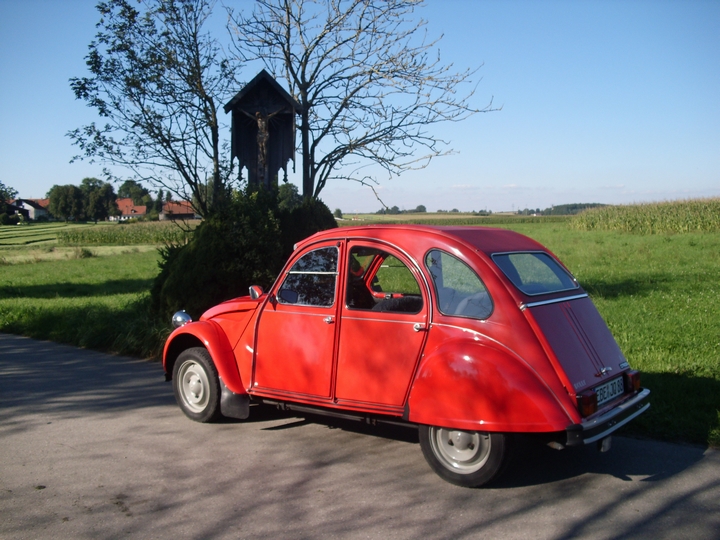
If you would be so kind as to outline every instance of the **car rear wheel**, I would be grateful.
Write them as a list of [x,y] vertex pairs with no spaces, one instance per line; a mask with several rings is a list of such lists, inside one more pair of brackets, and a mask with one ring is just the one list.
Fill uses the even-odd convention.
[[185,415],[198,422],[210,422],[220,417],[220,389],[218,375],[209,353],[206,349],[199,347],[184,350],[176,360],[173,370],[173,387],[176,400]]
[[509,443],[508,438],[505,434],[475,432],[423,425],[418,428],[421,448],[426,461],[437,474],[450,483],[466,487],[478,487],[487,483],[496,478],[502,471],[507,458]]

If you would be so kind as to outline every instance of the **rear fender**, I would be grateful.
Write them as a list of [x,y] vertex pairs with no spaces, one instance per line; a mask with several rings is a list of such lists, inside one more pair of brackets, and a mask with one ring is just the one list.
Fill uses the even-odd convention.
[[408,399],[408,420],[415,423],[477,431],[504,432],[547,432],[563,430],[574,422],[559,399],[528,363],[510,351],[465,339],[446,342],[426,356],[421,362]]
[[166,342],[163,353],[163,366],[167,380],[171,380],[174,363],[182,351],[192,347],[205,347],[210,354],[222,383],[234,394],[246,395],[247,393],[240,376],[232,349],[226,336],[218,324],[211,320],[192,322],[178,328],[171,334]]

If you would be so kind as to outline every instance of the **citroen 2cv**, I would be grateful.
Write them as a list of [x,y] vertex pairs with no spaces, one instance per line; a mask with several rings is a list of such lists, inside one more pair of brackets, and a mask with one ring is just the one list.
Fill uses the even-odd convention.
[[251,403],[268,404],[292,410],[417,426],[422,453],[435,473],[451,483],[472,487],[488,483],[502,470],[513,434],[536,434],[557,448],[595,443],[607,449],[613,432],[648,409],[649,390],[641,388],[639,372],[632,370],[590,298],[560,261],[540,243],[510,230],[476,227],[392,226],[346,227],[320,232],[299,243],[273,286],[266,292],[254,285],[249,296],[229,300],[209,309],[195,323],[182,311],[173,316],[176,327],[164,347],[163,366],[181,409],[191,419],[206,423],[222,416],[247,419]]

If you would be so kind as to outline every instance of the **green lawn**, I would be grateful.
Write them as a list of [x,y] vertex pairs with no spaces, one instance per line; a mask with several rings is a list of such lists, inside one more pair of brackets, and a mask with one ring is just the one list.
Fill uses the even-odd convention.
[[[643,371],[643,384],[652,390],[652,406],[649,412],[625,428],[624,432],[664,439],[720,446],[720,303],[720,233],[700,233],[643,236],[617,232],[572,230],[565,222],[535,223],[498,224],[535,238],[557,254],[590,293],[632,366]],[[94,256],[82,259],[78,248],[63,248],[50,241],[38,248],[31,244],[0,245],[0,331],[141,356],[157,354],[169,329],[165,321],[153,321],[147,314],[147,293],[157,270],[158,253],[153,246],[87,246]],[[11,240],[7,227],[0,227],[0,240]]]
[[114,246],[94,246],[83,254],[81,248],[59,248],[53,240],[41,248],[33,245],[8,247],[0,245],[0,331],[92,348],[142,356],[157,354],[168,331],[167,324],[161,325],[149,317],[147,307],[148,292],[157,273],[159,256],[156,246],[137,246],[121,248]]

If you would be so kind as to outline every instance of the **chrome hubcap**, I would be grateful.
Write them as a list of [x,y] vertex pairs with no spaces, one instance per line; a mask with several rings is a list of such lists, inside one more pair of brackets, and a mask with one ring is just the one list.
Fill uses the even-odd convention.
[[487,461],[490,454],[491,443],[489,434],[432,427],[430,431],[430,441],[433,452],[438,459],[445,467],[458,473],[465,474],[473,473],[483,467]]
[[181,397],[187,408],[194,412],[202,412],[206,407],[209,401],[208,390],[209,383],[206,372],[201,365],[192,360],[187,360],[180,368],[178,373]]

